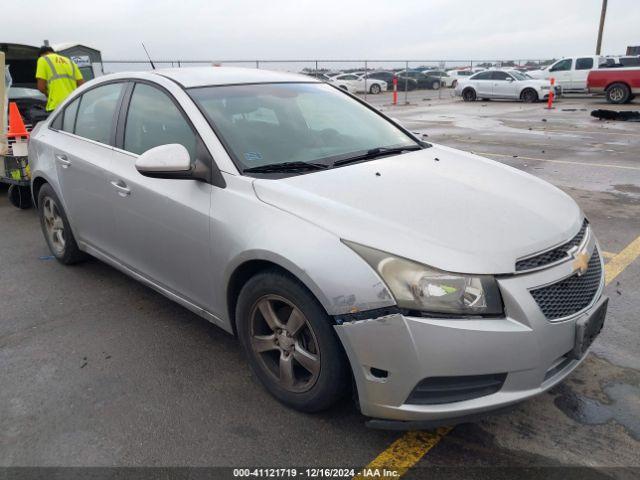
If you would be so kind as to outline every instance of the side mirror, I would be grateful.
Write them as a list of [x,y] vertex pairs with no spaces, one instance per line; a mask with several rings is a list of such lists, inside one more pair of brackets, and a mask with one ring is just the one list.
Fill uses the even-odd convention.
[[152,148],[148,150],[138,157],[135,163],[135,167],[141,175],[155,178],[176,179],[187,179],[192,178],[192,169],[190,155],[186,148],[182,145],[178,144],[168,144]]
[[514,80],[513,78],[509,77],[506,79],[508,82],[513,82]]

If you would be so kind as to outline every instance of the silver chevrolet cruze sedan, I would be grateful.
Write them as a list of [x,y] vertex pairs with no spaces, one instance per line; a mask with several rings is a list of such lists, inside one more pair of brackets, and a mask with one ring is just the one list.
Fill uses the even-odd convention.
[[593,231],[577,204],[559,189],[524,172],[472,154],[425,142],[375,109],[344,91],[308,77],[259,70],[209,67],[107,75],[82,86],[33,132],[29,146],[33,193],[45,238],[54,256],[64,264],[77,263],[89,254],[119,269],[240,338],[250,366],[266,389],[283,403],[303,411],[323,410],[354,389],[362,412],[379,428],[418,428],[463,421],[539,394],[565,378],[585,357],[587,349],[603,325],[607,304],[603,291],[603,264]]

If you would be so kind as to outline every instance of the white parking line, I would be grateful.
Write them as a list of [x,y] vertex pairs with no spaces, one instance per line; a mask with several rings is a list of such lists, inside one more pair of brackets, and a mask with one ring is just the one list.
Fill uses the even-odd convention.
[[592,167],[611,168],[623,169],[640,171],[640,167],[597,163],[583,162],[549,159],[521,156],[516,156],[505,154],[486,152],[478,152],[472,151],[469,153],[472,153],[483,156],[490,156],[510,158],[554,163],[563,164],[569,164]]

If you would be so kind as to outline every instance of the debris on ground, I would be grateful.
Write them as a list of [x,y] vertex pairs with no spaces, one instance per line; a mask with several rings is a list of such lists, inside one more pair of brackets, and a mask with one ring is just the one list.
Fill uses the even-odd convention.
[[640,111],[619,111],[603,109],[596,109],[591,112],[591,116],[603,120],[630,121],[636,122],[640,122]]

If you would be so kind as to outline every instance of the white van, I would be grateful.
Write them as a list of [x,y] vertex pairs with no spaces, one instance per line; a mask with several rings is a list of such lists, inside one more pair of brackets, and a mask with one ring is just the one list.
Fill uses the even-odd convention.
[[560,87],[563,92],[587,92],[587,77],[590,71],[598,68],[600,64],[605,63],[605,57],[597,55],[585,56],[568,57],[561,59],[541,70],[533,70],[526,73],[534,78],[543,79],[555,78],[555,83]]

